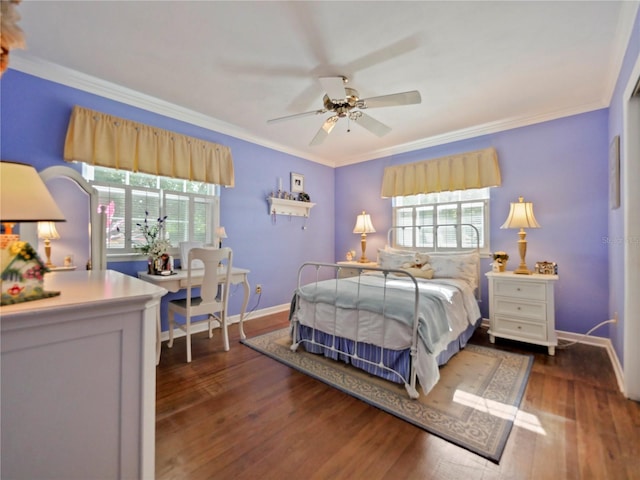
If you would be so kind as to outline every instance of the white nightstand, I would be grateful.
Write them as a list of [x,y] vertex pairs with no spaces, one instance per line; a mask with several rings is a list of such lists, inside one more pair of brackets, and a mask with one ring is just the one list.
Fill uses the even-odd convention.
[[535,344],[547,346],[549,355],[554,355],[557,342],[555,323],[554,284],[560,278],[556,275],[546,275],[538,274],[524,275],[507,272],[500,273],[490,272],[485,274],[488,279],[489,291],[490,327],[488,331],[491,343],[495,343],[495,336]]
[[336,263],[342,267],[338,273],[338,278],[343,278],[357,276],[360,270],[355,267],[363,267],[372,268],[378,267],[377,262],[367,262],[363,263],[356,261],[341,261]]

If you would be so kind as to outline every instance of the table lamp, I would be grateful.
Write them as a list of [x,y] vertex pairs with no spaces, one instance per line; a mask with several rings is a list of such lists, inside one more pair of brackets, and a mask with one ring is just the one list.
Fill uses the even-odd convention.
[[500,228],[520,228],[519,233],[518,248],[521,260],[519,267],[513,272],[516,274],[531,274],[532,272],[528,270],[525,259],[527,247],[526,234],[523,228],[541,228],[534,216],[532,202],[524,202],[521,195],[517,203],[513,202],[510,205],[510,211],[507,220]]
[[362,214],[358,215],[357,218],[353,233],[357,234],[361,234],[361,243],[362,255],[358,262],[363,263],[369,262],[365,255],[366,247],[366,233],[375,233],[376,231],[372,224],[370,216],[363,211]]
[[5,233],[0,236],[0,255],[1,289],[2,295],[0,305],[4,305],[43,298],[59,294],[59,292],[45,292],[43,288],[43,275],[47,270],[47,266],[39,259],[35,250],[26,242],[20,241],[19,236],[12,232],[14,224],[19,222],[66,221],[41,178],[33,166],[16,162],[0,161],[0,222],[4,225]]
[[219,248],[222,248],[222,239],[224,238],[228,238],[224,226],[220,226],[216,228],[216,237],[218,240],[218,244]]
[[47,258],[46,265],[49,268],[56,266],[51,262],[51,240],[56,240],[61,238],[55,226],[55,223],[51,221],[45,222],[38,222],[38,238],[45,240],[45,254]]

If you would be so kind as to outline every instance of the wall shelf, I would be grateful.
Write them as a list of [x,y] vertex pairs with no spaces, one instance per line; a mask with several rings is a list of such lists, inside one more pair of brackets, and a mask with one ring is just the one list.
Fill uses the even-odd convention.
[[293,216],[297,216],[308,217],[311,209],[315,206],[315,203],[292,200],[281,199],[272,197],[268,197],[269,207],[269,215],[273,214]]

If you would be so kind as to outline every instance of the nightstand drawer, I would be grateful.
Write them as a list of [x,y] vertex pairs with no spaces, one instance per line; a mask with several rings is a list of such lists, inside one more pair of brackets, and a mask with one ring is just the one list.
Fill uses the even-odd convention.
[[496,296],[494,299],[494,306],[496,315],[523,317],[535,321],[546,322],[546,303],[529,302],[525,302],[510,298],[500,297]]
[[501,334],[510,335],[514,337],[540,340],[544,340],[547,338],[546,323],[532,323],[514,320],[497,315],[496,314],[495,321],[495,332]]
[[515,298],[519,298],[543,301],[546,301],[546,285],[541,282],[530,282],[496,279],[494,286],[494,295],[499,296],[507,296]]

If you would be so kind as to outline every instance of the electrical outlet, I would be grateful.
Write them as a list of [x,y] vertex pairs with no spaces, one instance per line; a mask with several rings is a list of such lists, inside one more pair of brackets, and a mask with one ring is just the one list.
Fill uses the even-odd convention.
[[262,292],[262,286],[263,285],[260,284],[256,285],[255,290],[255,294],[261,294]]

